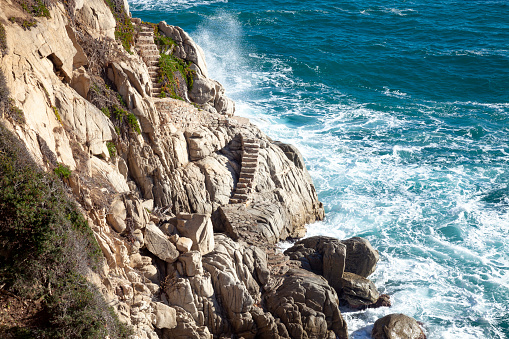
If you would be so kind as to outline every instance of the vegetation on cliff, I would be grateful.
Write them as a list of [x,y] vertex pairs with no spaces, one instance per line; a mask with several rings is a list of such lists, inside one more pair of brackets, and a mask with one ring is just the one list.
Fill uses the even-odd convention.
[[[163,84],[160,97],[164,97],[168,96],[175,99],[184,100],[178,95],[180,86],[187,86],[188,89],[192,89],[193,83],[194,70],[190,69],[190,63],[171,55],[161,54],[159,61],[160,72],[158,82]],[[181,84],[181,80],[186,83]]]
[[123,3],[113,0],[105,0],[105,2],[109,7],[116,21],[115,36],[122,44],[125,49],[131,54],[131,47],[134,43],[134,37],[135,31],[134,26],[129,16],[127,16],[125,12],[123,7]]
[[[126,337],[128,332],[125,326],[121,324],[96,287],[86,280],[85,276],[98,269],[103,257],[90,228],[75,204],[67,196],[63,186],[55,175],[45,173],[33,162],[29,153],[15,135],[0,124],[0,305],[2,309],[16,308],[17,302],[23,310],[19,312],[12,310],[0,318],[0,337],[49,338],[105,338],[108,334],[111,338]],[[30,316],[24,317],[18,315],[26,311]]]

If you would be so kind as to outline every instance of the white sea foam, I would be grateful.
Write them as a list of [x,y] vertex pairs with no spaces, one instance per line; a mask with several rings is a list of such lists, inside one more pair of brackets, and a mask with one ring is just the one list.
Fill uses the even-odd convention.
[[177,11],[184,10],[195,7],[208,5],[216,3],[227,3],[229,0],[165,0],[161,1],[149,0],[129,0],[130,9],[140,11],[152,10],[163,11]]

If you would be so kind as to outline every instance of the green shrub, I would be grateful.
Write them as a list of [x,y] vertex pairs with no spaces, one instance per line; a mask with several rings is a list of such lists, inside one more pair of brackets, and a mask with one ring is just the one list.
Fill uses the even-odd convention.
[[126,107],[127,106],[120,93],[117,92],[116,95],[117,99],[123,107]]
[[117,153],[115,144],[111,141],[108,141],[107,144],[107,148],[111,159],[115,158]]
[[33,300],[41,300],[44,316],[25,328],[16,327],[8,328],[0,326],[0,337],[53,338],[126,338],[130,332],[121,324],[96,287],[85,279],[85,275],[91,269],[95,271],[104,260],[100,249],[86,221],[77,208],[68,198],[62,185],[54,176],[43,172],[35,163],[22,143],[4,127],[0,124],[0,249],[0,287],[19,298],[28,300],[25,304],[29,307],[33,304]]
[[129,113],[126,118],[127,118],[127,122],[132,128],[135,131],[139,134],[141,134],[141,131],[138,120],[134,114],[133,113]]
[[20,124],[25,124],[26,120],[25,119],[24,112],[15,105],[13,99],[9,98],[8,100],[7,111],[7,118],[16,123],[22,125]]
[[37,3],[34,5],[32,5],[32,14],[37,17],[41,17],[52,18],[48,9],[45,5],[41,0],[37,0]]
[[72,172],[69,168],[69,167],[59,163],[57,167],[54,169],[54,173],[59,177],[62,179],[68,179],[72,173]]
[[101,110],[104,114],[106,116],[109,118],[111,117],[111,114],[108,108],[109,107],[105,107],[101,108]]
[[6,34],[4,26],[0,23],[0,57],[3,53],[3,55],[7,54],[7,49]]
[[30,14],[35,17],[42,17],[51,18],[51,16],[49,10],[46,5],[42,0],[16,0],[20,5],[24,11]]
[[121,121],[123,117],[127,115],[127,112],[121,108],[117,106],[114,106],[113,109],[113,114],[116,119],[120,121]]

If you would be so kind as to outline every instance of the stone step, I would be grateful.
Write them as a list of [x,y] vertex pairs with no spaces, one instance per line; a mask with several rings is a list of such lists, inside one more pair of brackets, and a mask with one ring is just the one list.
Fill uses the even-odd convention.
[[258,167],[258,163],[254,162],[242,162],[241,166],[243,167],[241,168],[252,168],[256,169]]
[[256,168],[254,168],[242,167],[241,171],[241,175],[243,175],[245,173],[254,173],[252,174],[256,173]]
[[243,145],[245,146],[249,146],[258,147],[261,145],[257,142],[251,142],[243,141]]
[[238,186],[240,184],[252,185],[252,179],[243,177],[240,177],[238,182]]
[[252,183],[247,184],[249,183],[238,182],[237,185],[237,189],[242,188],[248,188],[252,186]]
[[159,54],[159,52],[157,48],[157,47],[155,48],[145,48],[140,50],[140,52],[144,54],[148,53],[151,54],[155,53]]
[[251,138],[243,138],[243,142],[248,143],[255,143],[259,144],[259,141],[255,139]]
[[159,53],[158,53],[154,51],[150,51],[152,52],[147,52],[143,53],[142,58],[159,59],[160,57]]
[[163,84],[161,83],[153,83],[153,87],[154,89],[158,88],[162,88],[163,86]]
[[231,198],[234,199],[244,200],[244,201],[248,199],[248,195],[246,194],[233,194],[235,195]]
[[235,192],[236,195],[248,195],[250,193],[250,189],[248,188],[238,188],[238,186]]
[[256,155],[260,152],[259,151],[258,149],[251,149],[250,148],[242,150],[246,153],[248,153],[252,155]]
[[145,63],[153,62],[151,63],[156,62],[158,63],[159,59],[159,57],[157,56],[146,56],[144,58],[143,56],[143,60],[145,61]]
[[242,159],[242,163],[244,163],[257,164],[258,160],[257,158],[249,158],[243,157]]
[[258,158],[258,154],[248,154],[244,153],[242,156],[243,161],[244,159],[251,160],[257,160]]
[[[242,178],[248,179],[252,181],[254,178],[255,174],[253,173],[241,173],[240,177],[241,175],[241,179]],[[240,182],[240,179],[239,180]]]
[[258,150],[260,148],[259,145],[248,144],[244,144],[243,147],[243,149],[256,149]]

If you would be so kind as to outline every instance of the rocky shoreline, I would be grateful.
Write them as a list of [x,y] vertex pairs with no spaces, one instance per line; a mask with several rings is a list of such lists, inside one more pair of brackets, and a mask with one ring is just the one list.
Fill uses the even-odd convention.
[[[162,22],[156,25],[129,18],[133,31],[130,54],[115,38],[118,19],[103,0],[75,2],[71,5],[54,2],[50,8],[51,18],[36,18],[37,25],[27,29],[9,18],[24,18],[28,15],[14,2],[2,0],[0,4],[0,22],[5,27],[7,47],[0,60],[0,65],[12,103],[25,114],[21,123],[3,110],[2,122],[21,139],[37,163],[49,173],[64,165],[71,173],[62,178],[86,219],[105,258],[100,272],[90,271],[87,278],[98,287],[121,320],[132,328],[135,338],[348,338],[348,329],[339,309],[341,304],[356,309],[391,306],[389,296],[380,294],[368,277],[375,269],[379,256],[367,240],[360,238],[341,240],[321,236],[299,240],[282,254],[276,245],[279,241],[305,237],[305,225],[324,218],[324,210],[299,152],[294,146],[271,140],[247,119],[234,116],[234,104],[219,83],[209,78],[203,50],[182,29]],[[373,338],[425,338],[423,331],[413,319],[397,314],[374,324]],[[163,55],[170,55],[181,68],[170,82],[159,82]],[[171,38],[171,49],[157,50],[154,31],[160,39]],[[183,100],[163,97],[166,90]],[[120,2],[115,5],[128,13],[127,4]],[[192,74],[192,86],[187,82],[187,74]]]

